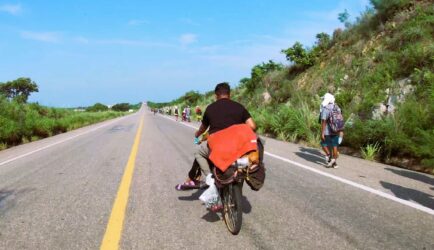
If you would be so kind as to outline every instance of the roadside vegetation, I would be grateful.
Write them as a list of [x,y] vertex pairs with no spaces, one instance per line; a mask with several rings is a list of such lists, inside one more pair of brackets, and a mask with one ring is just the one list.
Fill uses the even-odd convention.
[[[434,6],[430,0],[371,0],[372,7],[368,7],[354,22],[349,22],[349,15],[345,10],[337,17],[344,25],[345,29],[336,29],[333,34],[321,33],[316,35],[316,43],[310,48],[298,42],[281,51],[291,63],[284,65],[270,61],[253,66],[250,77],[242,78],[233,92],[233,99],[243,103],[251,112],[258,124],[260,133],[283,140],[318,146],[320,129],[318,122],[320,97],[327,92],[334,94],[347,121],[342,150],[347,153],[398,166],[433,173],[434,168]],[[176,100],[166,103],[148,103],[150,107],[160,108],[193,106],[201,106],[202,110],[213,101],[213,92],[202,94],[191,90]]]
[[136,110],[140,108],[140,104],[131,105],[129,104],[120,104],[115,108],[110,109],[105,105],[98,103],[90,107],[84,108],[59,108],[47,107],[34,103],[26,103],[31,93],[39,91],[37,84],[29,78],[19,78],[5,83],[0,83],[0,150],[16,145],[37,140],[72,130],[95,123],[121,116],[130,110]]

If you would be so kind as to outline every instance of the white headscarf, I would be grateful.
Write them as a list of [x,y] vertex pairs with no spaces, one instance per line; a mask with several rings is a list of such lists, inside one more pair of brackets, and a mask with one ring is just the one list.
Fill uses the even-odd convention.
[[324,107],[331,103],[333,104],[335,102],[335,98],[332,94],[328,93],[326,93],[322,98],[323,100],[321,104],[322,107]]

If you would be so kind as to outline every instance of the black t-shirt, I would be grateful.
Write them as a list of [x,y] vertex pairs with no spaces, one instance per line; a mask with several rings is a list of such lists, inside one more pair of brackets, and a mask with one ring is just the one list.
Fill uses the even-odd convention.
[[209,133],[211,134],[236,124],[244,124],[251,116],[247,110],[240,104],[236,102],[229,99],[220,99],[208,106],[205,111],[202,123],[205,127],[209,127]]

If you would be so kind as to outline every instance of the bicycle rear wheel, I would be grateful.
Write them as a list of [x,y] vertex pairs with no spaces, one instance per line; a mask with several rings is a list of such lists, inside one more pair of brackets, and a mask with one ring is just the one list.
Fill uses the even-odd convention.
[[225,223],[228,229],[233,235],[237,235],[241,229],[242,221],[242,206],[241,202],[242,198],[242,185],[237,183],[233,183],[226,186],[223,190],[222,200],[224,208],[223,212]]

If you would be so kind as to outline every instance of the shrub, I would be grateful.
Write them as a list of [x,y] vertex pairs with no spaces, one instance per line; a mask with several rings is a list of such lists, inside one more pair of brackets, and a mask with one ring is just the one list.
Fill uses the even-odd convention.
[[367,160],[374,161],[377,156],[378,153],[381,149],[381,145],[380,147],[379,143],[375,143],[373,144],[369,144],[364,147],[361,148],[362,157]]
[[[434,101],[427,100],[424,102],[420,102],[424,100],[416,100],[415,97],[409,97],[407,101],[397,107],[398,109],[395,115],[397,130],[406,140],[402,144],[394,145],[396,150],[398,150],[402,153],[419,157],[419,158],[434,159],[434,151],[432,150],[434,147],[434,130],[432,121],[434,120],[434,116],[433,111]],[[390,137],[396,136],[391,133]]]
[[282,105],[278,110],[272,117],[271,122],[272,129],[275,135],[280,135],[283,139],[288,140],[290,137],[292,141],[296,141],[301,140],[306,141],[310,143],[315,143],[318,137],[319,126],[318,122],[317,115],[311,111],[306,103],[301,103],[301,106],[297,108],[287,105]]
[[370,144],[379,143],[380,145],[384,145],[385,139],[387,137],[388,131],[392,129],[392,125],[388,119],[380,120],[371,120],[363,121],[359,118],[355,116],[353,123],[351,127],[346,128],[345,135],[345,141],[355,148],[360,148],[366,145]]
[[364,38],[370,38],[377,27],[374,22],[375,11],[371,8],[367,7],[366,8],[361,14],[360,17],[356,17],[356,24],[354,27],[354,33],[359,34]]
[[11,145],[15,145],[20,143],[22,137],[18,129],[18,123],[6,117],[2,116],[0,116],[0,142]]
[[304,46],[299,42],[296,42],[293,46],[287,49],[282,50],[281,52],[285,54],[287,60],[291,61],[300,66],[304,68],[307,68],[313,65],[315,61],[315,59],[312,53],[308,50],[302,47]]
[[112,110],[117,111],[124,112],[128,111],[130,107],[128,103],[118,103],[120,104],[116,104],[112,106]]
[[274,112],[273,109],[269,108],[261,108],[259,109],[252,109],[250,112],[257,125],[258,129],[258,133],[265,134],[272,134],[274,135],[273,127],[271,123],[272,117]]
[[30,141],[32,136],[35,135],[42,138],[48,137],[50,135],[52,128],[52,120],[49,120],[51,119],[45,117],[41,117],[37,111],[35,110],[30,109],[26,111],[26,116],[23,129],[23,135]]
[[94,105],[87,108],[86,107],[86,111],[91,112],[107,111],[108,109],[109,108],[105,105],[100,103],[95,103]]
[[422,43],[416,43],[407,46],[403,48],[400,52],[400,72],[399,72],[401,76],[407,76],[413,73],[415,68],[421,68],[425,66],[434,65],[434,43],[428,46]]
[[377,17],[380,22],[384,22],[389,19],[389,18],[394,16],[395,13],[411,5],[412,1],[410,0],[371,0],[371,3],[377,12]]

